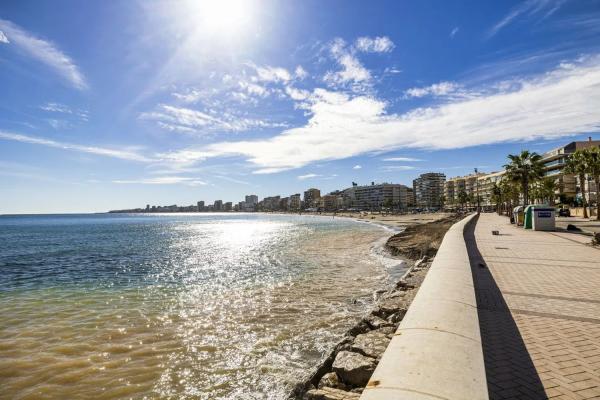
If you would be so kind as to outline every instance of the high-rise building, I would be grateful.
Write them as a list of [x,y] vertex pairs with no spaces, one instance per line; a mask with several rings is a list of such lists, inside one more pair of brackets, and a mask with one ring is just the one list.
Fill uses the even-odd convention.
[[216,211],[223,211],[223,201],[221,200],[216,200],[214,201],[213,210]]
[[205,211],[205,202],[203,201],[198,201],[197,204],[197,211],[201,212]]
[[254,205],[258,204],[258,196],[256,195],[246,195],[245,198],[245,203],[248,205]]
[[223,205],[223,211],[227,211],[228,212],[232,211],[233,207],[233,203],[231,202],[225,202]]
[[441,173],[430,173],[421,174],[417,179],[413,180],[413,187],[415,203],[415,206],[423,208],[428,208],[437,209],[441,207],[441,201],[444,194],[445,174]]
[[289,209],[294,211],[299,210],[300,210],[301,206],[301,196],[298,192],[297,194],[294,194],[289,197]]
[[316,205],[316,201],[321,197],[320,190],[315,188],[310,188],[304,192],[304,207],[307,208],[315,207]]
[[405,209],[412,206],[412,191],[407,186],[400,184],[392,184],[388,183],[376,184],[373,181],[372,184],[363,186],[354,186],[345,190],[344,193],[347,193],[353,197],[352,206],[361,209],[379,209],[382,207],[389,207],[397,209]]
[[[564,197],[565,200],[569,201],[582,194],[581,187],[584,186],[587,188],[588,181],[583,183],[578,181],[578,177],[563,172],[566,161],[569,155],[578,150],[591,147],[600,147],[600,140],[593,140],[590,136],[588,141],[583,141],[571,142],[565,145],[547,152],[542,155],[542,161],[544,164],[544,173],[545,177],[550,177],[555,178],[558,188],[555,194],[559,197]],[[592,201],[595,197],[595,193],[592,193]],[[590,186],[594,186],[592,181]]]

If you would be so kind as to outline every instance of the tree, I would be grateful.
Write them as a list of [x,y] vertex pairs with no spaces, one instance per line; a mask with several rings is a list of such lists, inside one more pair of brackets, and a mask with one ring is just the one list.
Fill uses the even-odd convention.
[[441,211],[442,209],[443,211],[444,207],[446,200],[446,196],[442,194],[443,195],[440,195],[439,200]]
[[501,207],[503,201],[502,191],[499,185],[497,185],[494,181],[491,191],[491,197],[492,203],[496,204],[496,211],[500,216],[502,212]]
[[505,202],[505,207],[508,207],[509,214],[512,209],[514,204],[517,204],[519,199],[519,191],[517,187],[515,182],[513,182],[508,179],[502,179],[499,184],[500,189],[502,193],[502,197]]
[[458,194],[458,201],[461,206],[464,212],[464,208],[465,204],[469,201],[469,196],[464,190],[460,190]]
[[577,175],[580,183],[582,197],[583,215],[584,218],[588,218],[587,207],[587,202],[585,192],[585,186],[586,174],[588,171],[588,165],[587,165],[589,156],[587,156],[585,150],[577,150],[569,155],[566,160],[564,169],[564,173]]
[[507,155],[511,163],[504,165],[507,178],[513,182],[520,184],[523,196],[523,204],[526,205],[529,203],[529,193],[530,183],[534,182],[542,178],[543,174],[543,168],[542,157],[535,152],[524,151],[517,155]]
[[600,220],[600,147],[594,147],[586,149],[587,157],[587,161],[588,173],[594,180],[596,191],[596,220]]

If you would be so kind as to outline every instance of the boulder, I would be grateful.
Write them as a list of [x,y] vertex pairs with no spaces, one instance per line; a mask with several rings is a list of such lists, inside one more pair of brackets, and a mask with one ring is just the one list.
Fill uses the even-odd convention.
[[383,334],[391,338],[397,329],[395,326],[387,326],[385,327],[380,328],[375,331]]
[[383,354],[389,344],[390,340],[383,332],[373,331],[368,333],[358,335],[354,341],[351,348],[354,351],[368,357],[379,359]]
[[307,400],[359,400],[361,394],[346,391],[338,389],[328,387],[324,387],[320,389],[309,390],[304,397]]
[[406,304],[402,297],[396,297],[392,298],[388,298],[384,299],[378,304],[376,309],[373,312],[373,314],[385,319],[391,315],[399,312],[402,310],[406,310]]
[[365,318],[365,322],[369,325],[371,329],[378,329],[382,327],[389,326],[393,326],[393,324],[373,314],[371,314]]
[[346,332],[346,336],[356,336],[356,335],[370,331],[371,329],[367,323],[363,320],[360,321],[360,322],[351,328]]
[[406,309],[401,309],[397,312],[392,314],[387,317],[387,321],[388,321],[396,326],[399,322],[401,322],[407,311]]
[[373,358],[364,356],[360,354],[347,351],[340,351],[334,361],[332,368],[343,382],[355,386],[365,386],[375,369],[376,365],[376,360]]
[[339,378],[335,372],[329,372],[323,376],[319,382],[318,387],[320,389],[326,387],[341,389],[345,389],[346,387],[339,379]]

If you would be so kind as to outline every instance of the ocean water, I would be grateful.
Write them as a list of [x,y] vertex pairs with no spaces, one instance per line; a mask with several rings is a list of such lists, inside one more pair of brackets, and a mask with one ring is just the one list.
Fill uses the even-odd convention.
[[370,306],[373,291],[401,272],[397,262],[386,262],[377,250],[383,239],[391,234],[376,226],[339,218],[246,214],[175,214],[153,215],[100,214],[90,215],[0,216],[0,399],[54,398],[113,399],[121,398],[208,399],[284,399],[290,389]]

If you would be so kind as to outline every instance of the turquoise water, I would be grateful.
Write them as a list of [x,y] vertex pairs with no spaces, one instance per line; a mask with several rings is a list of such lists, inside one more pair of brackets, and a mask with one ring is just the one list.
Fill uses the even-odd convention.
[[90,215],[0,216],[0,398],[162,398],[283,399],[288,390],[368,307],[373,293],[389,275],[389,271],[373,253],[374,242],[390,234],[375,226],[337,218],[247,214],[181,214],[147,215],[102,214]]

